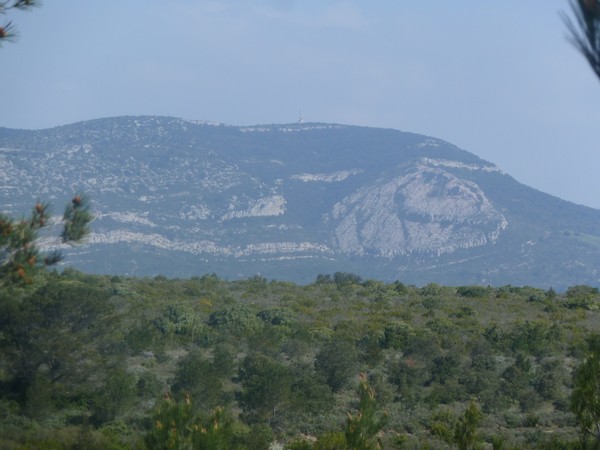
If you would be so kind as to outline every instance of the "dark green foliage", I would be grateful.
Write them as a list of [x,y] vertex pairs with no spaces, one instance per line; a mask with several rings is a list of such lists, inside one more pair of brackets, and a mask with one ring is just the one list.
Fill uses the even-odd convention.
[[553,345],[561,340],[560,329],[554,325],[550,325],[546,322],[539,321],[533,322],[528,321],[523,324],[517,326],[512,332],[509,338],[511,341],[511,349],[515,352],[525,352],[535,356],[541,356],[551,350]]
[[179,360],[174,378],[171,383],[173,391],[176,395],[186,393],[195,399],[196,406],[203,408],[205,410],[213,409],[223,403],[222,394],[223,383],[214,364],[206,358],[201,350],[197,349],[193,349],[183,358]]
[[433,411],[430,422],[430,431],[433,436],[442,441],[450,445],[454,442],[453,425],[456,421],[456,420],[452,412],[445,407],[439,408]]
[[97,426],[113,420],[125,411],[131,408],[136,395],[136,391],[135,386],[136,382],[135,378],[132,374],[127,372],[123,368],[119,367],[109,371],[106,375],[106,380],[103,386],[94,393],[91,409],[92,413],[91,422]]
[[451,316],[459,319],[464,318],[471,317],[475,315],[475,311],[474,309],[470,307],[462,306],[455,312],[451,314]]
[[154,325],[162,334],[166,338],[172,338],[176,335],[183,336],[188,336],[191,340],[202,331],[202,325],[199,319],[194,312],[184,307],[169,305],[166,309],[162,316],[154,321]]
[[162,332],[162,327],[157,327],[144,323],[132,327],[127,333],[125,337],[125,341],[129,349],[134,353],[140,353],[152,348],[156,348],[159,346],[158,342],[163,340],[168,335]]
[[562,389],[565,384],[566,376],[564,365],[559,359],[548,359],[539,364],[533,383],[535,390],[542,399],[549,401],[555,400],[559,400],[563,397]]
[[259,422],[263,421],[270,422],[276,420],[280,411],[285,408],[290,400],[292,389],[292,377],[288,367],[263,355],[255,354],[246,357],[240,367],[238,376],[242,389],[238,400],[247,420],[251,422]]
[[578,285],[568,288],[566,295],[567,299],[563,304],[568,308],[572,309],[579,308],[587,309],[589,310],[598,308],[598,301],[599,293],[598,289],[587,286]]
[[430,372],[431,377],[428,383],[436,382],[442,384],[444,384],[451,379],[456,377],[460,361],[456,354],[452,353],[445,355],[441,355],[434,358],[431,365]]
[[462,286],[457,288],[457,294],[464,297],[469,297],[474,298],[483,297],[489,295],[492,291],[492,289],[488,287],[488,288],[481,286]]
[[297,440],[292,442],[285,445],[284,450],[309,450],[313,449],[313,444],[305,440],[301,439],[302,440]]
[[593,446],[600,446],[600,335],[592,335],[588,341],[588,350],[584,360],[574,373],[573,383],[574,385],[571,400],[571,407],[576,416],[582,432],[584,439],[594,441]]
[[319,436],[313,447],[316,450],[337,450],[346,448],[346,441],[345,436],[343,432],[330,432]]
[[385,328],[384,333],[384,338],[382,343],[384,348],[391,348],[397,350],[403,349],[406,345],[411,337],[414,336],[414,331],[411,326],[402,321],[389,323]]
[[443,291],[443,287],[436,283],[429,283],[420,290],[421,295],[425,296],[426,297],[437,296],[442,295]]
[[395,363],[389,370],[389,374],[390,382],[397,387],[397,394],[400,400],[405,407],[411,407],[416,405],[420,400],[423,395],[423,390],[429,375],[423,363],[409,356]]
[[[420,359],[426,358],[430,361],[441,353],[440,341],[440,337],[444,337],[436,333],[432,333],[429,329],[422,329],[412,335],[410,335],[408,340],[403,349],[404,356]],[[442,333],[446,331],[443,327],[438,330]]]
[[484,411],[492,411],[497,409],[502,403],[502,397],[498,392],[498,388],[501,384],[501,380],[498,374],[498,365],[495,359],[489,351],[475,351],[472,354],[470,367],[466,368],[463,373],[459,375],[459,381],[464,387],[467,394],[477,397],[482,405]]
[[241,304],[234,304],[220,310],[216,311],[210,315],[208,322],[209,325],[223,332],[228,332],[238,336],[243,335],[248,335],[260,328],[260,320],[245,306]]
[[592,297],[599,296],[600,292],[598,288],[584,285],[577,285],[568,288],[565,294],[567,298],[588,297]]
[[353,343],[344,338],[333,339],[324,345],[317,354],[315,360],[315,368],[318,373],[322,375],[333,392],[337,392],[347,384],[352,376],[357,374],[358,364],[357,352]]
[[274,309],[264,310],[259,312],[256,316],[263,321],[273,325],[289,325],[293,323],[293,313],[289,309],[285,308],[272,308]]
[[463,401],[466,396],[464,387],[457,380],[453,379],[445,384],[435,383],[427,383],[428,389],[428,393],[424,398],[425,404],[432,408],[438,405],[449,405],[455,402]]
[[[25,402],[25,397],[34,398],[31,389],[37,392],[44,386],[52,385],[50,398],[56,402],[70,390],[69,385],[80,383],[90,375],[98,358],[98,347],[88,346],[102,331],[103,321],[111,312],[111,307],[107,303],[108,295],[106,291],[77,282],[57,280],[24,297],[21,301],[9,297],[0,302],[2,340],[0,346],[3,356],[3,365],[10,375],[9,382],[18,387],[15,391],[19,395],[15,398],[21,402]],[[95,345],[102,346],[102,339],[98,339]]]
[[402,295],[406,294],[408,292],[408,288],[403,283],[399,281],[395,281],[392,285],[394,289],[397,294]]
[[384,355],[382,350],[385,338],[384,333],[379,330],[371,330],[365,332],[358,342],[357,346],[364,362],[369,367],[376,367],[382,360]]
[[[254,424],[249,431],[238,438],[241,448],[249,450],[269,450],[271,442],[274,440],[274,432],[267,424]],[[205,449],[210,450],[210,448]]]
[[532,378],[531,369],[532,367],[530,359],[522,354],[519,354],[514,363],[505,369],[501,375],[503,383],[502,384],[503,391],[505,395],[515,402],[523,400],[525,394],[529,388]]
[[213,358],[211,366],[212,372],[221,379],[227,379],[231,377],[236,367],[235,357],[233,348],[224,344],[217,344],[213,350]]
[[489,344],[496,348],[500,347],[502,343],[502,335],[501,331],[495,323],[485,329],[482,334]]
[[340,272],[335,272],[333,276],[333,281],[335,285],[339,288],[341,287],[353,285],[357,285],[361,283],[361,277],[357,275],[352,273]]
[[136,383],[136,390],[137,396],[143,399],[155,399],[160,397],[165,391],[165,386],[154,372],[144,371],[139,377]]
[[330,274],[318,274],[318,275],[315,281],[315,284],[321,285],[326,284],[333,284],[333,280]]
[[[441,441],[454,446],[461,450],[471,450],[479,447],[478,444],[480,440],[477,433],[478,427],[483,417],[483,415],[475,401],[471,400],[468,404],[462,416],[456,418],[452,412],[445,408],[441,408],[433,412],[430,426],[431,434]],[[501,448],[501,440],[495,439],[496,443],[494,448]]]
[[331,390],[323,378],[323,377],[316,373],[311,366],[301,363],[296,363],[290,367],[290,372],[292,376],[291,391],[291,409],[298,415],[303,415],[320,414],[330,410],[334,401],[334,397]]

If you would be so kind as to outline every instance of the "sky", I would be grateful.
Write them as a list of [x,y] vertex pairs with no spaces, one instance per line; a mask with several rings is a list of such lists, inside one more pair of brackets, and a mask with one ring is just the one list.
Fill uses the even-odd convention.
[[600,121],[600,84],[583,58],[567,40],[567,32],[560,14],[570,12],[568,0],[347,0],[108,0],[104,1],[48,0],[30,12],[10,12],[0,22],[11,20],[19,30],[19,40],[0,47],[0,127],[34,129],[47,128],[95,118],[128,115],[162,115],[240,125],[296,122],[301,114],[305,122],[324,122],[398,129],[444,139],[487,160],[526,185],[579,204],[600,208],[600,141],[597,134]]

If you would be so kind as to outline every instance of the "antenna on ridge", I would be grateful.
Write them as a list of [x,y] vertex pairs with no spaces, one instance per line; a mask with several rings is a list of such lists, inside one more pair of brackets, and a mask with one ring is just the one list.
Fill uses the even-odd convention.
[[304,123],[304,120],[303,119],[301,109],[299,112],[299,118],[298,123],[300,124]]

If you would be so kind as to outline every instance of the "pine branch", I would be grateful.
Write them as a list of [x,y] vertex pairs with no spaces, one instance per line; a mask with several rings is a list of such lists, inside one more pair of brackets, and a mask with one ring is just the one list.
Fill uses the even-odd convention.
[[570,0],[570,4],[575,20],[574,22],[567,14],[562,13],[562,17],[569,33],[568,39],[585,58],[598,78],[600,78],[600,0]]
[[[32,283],[33,278],[37,271],[56,264],[62,260],[62,255],[59,251],[41,252],[38,245],[38,231],[48,225],[50,221],[49,204],[38,201],[33,208],[31,214],[28,218],[15,219],[0,213],[0,286],[7,284],[19,285]],[[72,242],[79,241],[89,233],[89,224],[93,218],[88,197],[83,194],[76,194],[66,208],[64,216],[64,229],[61,236],[63,242]]]
[[0,14],[6,14],[9,10],[13,9],[26,10],[33,7],[40,6],[42,2],[39,0],[4,0],[0,2]]
[[64,222],[64,229],[61,235],[64,242],[74,242],[82,240],[90,232],[89,223],[92,221],[93,217],[90,211],[90,201],[86,195],[79,193],[74,196],[70,204],[66,208],[63,218]]
[[[41,5],[41,0],[0,0],[0,15],[4,15],[8,13],[8,11],[13,9],[20,10],[27,10]],[[11,20],[3,25],[0,25],[0,48],[3,42],[14,42],[18,38],[18,34]]]
[[4,26],[0,26],[0,46],[3,41],[12,41],[14,42],[18,36],[13,25],[12,26],[12,22],[8,21]]

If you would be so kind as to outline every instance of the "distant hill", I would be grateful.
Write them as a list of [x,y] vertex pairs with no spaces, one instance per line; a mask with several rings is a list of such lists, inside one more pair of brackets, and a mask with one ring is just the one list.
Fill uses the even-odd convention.
[[65,249],[68,264],[88,272],[147,276],[161,274],[174,278],[213,273],[231,279],[259,274],[265,277],[300,282],[312,282],[319,273],[351,272],[370,278],[411,283],[530,285],[560,289],[577,284],[598,285],[600,261],[600,211],[563,201],[519,183],[492,164],[443,140],[395,130],[318,123],[237,127],[162,117],[143,116],[100,119],[37,131],[0,128],[0,210],[14,214],[26,213],[37,198],[53,201],[56,213],[74,191],[84,191],[92,197],[96,216],[87,245]]

